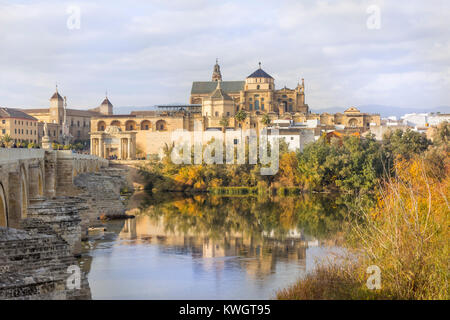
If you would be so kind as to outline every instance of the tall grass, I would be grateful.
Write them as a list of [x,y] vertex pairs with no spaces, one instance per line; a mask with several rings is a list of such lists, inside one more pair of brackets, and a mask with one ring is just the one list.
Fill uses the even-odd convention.
[[[449,255],[449,225],[450,167],[448,153],[444,158],[444,174],[436,174],[432,164],[419,159],[408,161],[398,161],[395,166],[395,178],[390,178],[383,184],[378,193],[378,201],[375,208],[359,211],[353,222],[348,239],[350,250],[354,250],[357,258],[340,263],[332,263],[320,266],[316,271],[289,288],[279,292],[276,298],[283,299],[448,299]],[[367,275],[366,270],[369,265],[377,265],[381,270],[381,289],[369,290],[366,286]]]

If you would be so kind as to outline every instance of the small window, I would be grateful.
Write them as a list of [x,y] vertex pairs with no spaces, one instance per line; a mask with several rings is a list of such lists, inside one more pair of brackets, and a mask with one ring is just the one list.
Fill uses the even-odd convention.
[[234,143],[235,145],[238,144],[238,139],[234,139]]
[[260,85],[257,85],[257,90],[260,90]]
[[291,140],[294,140],[294,137],[291,137]]

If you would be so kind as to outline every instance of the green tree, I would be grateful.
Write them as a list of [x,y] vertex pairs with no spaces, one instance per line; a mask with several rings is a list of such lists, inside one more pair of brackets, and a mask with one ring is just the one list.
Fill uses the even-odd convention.
[[226,127],[228,127],[229,123],[229,118],[225,116],[223,116],[220,121],[219,123],[222,127],[222,131],[225,132]]
[[405,159],[408,160],[415,155],[420,154],[427,150],[428,147],[431,143],[426,137],[425,135],[408,129],[405,131],[398,129],[394,131],[395,132],[390,131],[383,136],[383,143],[392,161],[396,156],[400,156]]
[[241,109],[235,115],[235,119],[237,120],[241,127],[241,142],[243,142],[242,139],[242,125],[244,121],[245,121],[247,117],[247,113],[246,111]]

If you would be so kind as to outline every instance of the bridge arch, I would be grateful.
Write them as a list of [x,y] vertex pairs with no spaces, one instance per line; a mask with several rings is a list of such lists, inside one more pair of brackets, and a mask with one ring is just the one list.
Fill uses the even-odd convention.
[[20,180],[21,188],[21,218],[23,219],[27,217],[28,197],[28,185],[25,172],[21,170],[21,176]]
[[2,183],[0,183],[0,227],[8,227],[8,216],[7,203],[4,188]]

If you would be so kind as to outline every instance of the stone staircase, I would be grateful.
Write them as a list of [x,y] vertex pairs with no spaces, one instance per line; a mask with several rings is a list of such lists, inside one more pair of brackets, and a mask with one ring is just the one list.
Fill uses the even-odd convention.
[[0,228],[0,299],[90,299],[90,289],[85,275],[81,274],[81,290],[71,290],[65,285],[70,274],[67,268],[73,265],[77,266],[77,262],[73,255],[69,244],[61,238],[54,235],[42,234],[34,231]]

